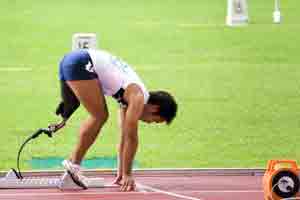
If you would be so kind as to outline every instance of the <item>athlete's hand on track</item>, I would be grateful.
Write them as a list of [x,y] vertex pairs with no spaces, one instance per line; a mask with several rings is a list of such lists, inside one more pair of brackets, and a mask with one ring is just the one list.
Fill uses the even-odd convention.
[[134,191],[136,186],[135,184],[135,180],[134,180],[133,176],[125,175],[123,178],[123,184],[121,186],[121,191],[124,192]]
[[122,183],[121,182],[123,178],[121,174],[120,176],[119,173],[113,182],[113,184],[120,185],[121,187]]

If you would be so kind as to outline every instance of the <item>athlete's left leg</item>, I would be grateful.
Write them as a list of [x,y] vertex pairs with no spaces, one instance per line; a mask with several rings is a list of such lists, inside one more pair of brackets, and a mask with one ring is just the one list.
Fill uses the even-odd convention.
[[79,132],[79,140],[72,154],[71,158],[72,162],[76,164],[80,164],[83,158],[87,151],[94,142],[100,131],[100,130],[108,118],[108,112],[107,107],[100,83],[97,78],[92,80],[67,81],[67,83],[75,94],[76,96],[88,112],[89,116],[81,125]]

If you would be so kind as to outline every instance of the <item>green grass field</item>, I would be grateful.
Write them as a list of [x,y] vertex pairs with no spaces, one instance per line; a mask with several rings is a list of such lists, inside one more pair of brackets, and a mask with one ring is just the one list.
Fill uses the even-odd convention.
[[[37,1],[33,0],[17,1],[2,0],[0,9],[1,13],[0,22],[1,26],[0,69],[1,114],[0,123],[1,134],[0,149],[0,169],[5,170],[14,166],[18,147],[25,138],[35,130],[57,120],[54,111],[59,100],[58,63],[63,55],[70,50],[72,34],[76,32],[97,32],[100,47],[108,50],[121,57],[133,66],[143,79],[149,89],[167,89],[175,95],[179,105],[178,117],[170,127],[140,124],[140,147],[136,159],[141,167],[264,167],[269,159],[286,158],[299,160],[300,122],[300,36],[299,14],[300,2],[296,0],[282,1],[283,24],[279,25],[272,24],[273,0],[251,0],[249,5],[250,25],[239,28],[229,28],[224,25],[226,13],[226,0],[189,0],[185,1],[167,0],[135,0],[91,1],[67,0]],[[25,148],[22,158],[22,169],[30,169],[30,165],[25,161],[35,157],[68,156],[76,141],[78,127],[87,114],[82,107],[72,118],[68,126],[51,140],[44,135]],[[110,118],[96,143],[86,157],[115,156],[119,133],[117,127],[117,104],[109,98]]]

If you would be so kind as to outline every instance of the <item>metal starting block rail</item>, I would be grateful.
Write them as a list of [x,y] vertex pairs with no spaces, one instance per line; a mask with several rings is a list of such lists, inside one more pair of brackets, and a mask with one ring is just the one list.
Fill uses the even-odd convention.
[[[53,188],[57,188],[62,190],[69,189],[83,189],[75,183],[74,182],[68,173],[66,172],[60,177],[24,177],[23,179],[19,179],[13,171],[14,170],[10,170],[6,175],[5,177],[1,178],[0,179],[0,189],[34,189]],[[86,177],[85,181],[87,185],[88,188],[101,188],[105,187],[104,180],[104,178],[92,177],[94,178],[88,177]]]

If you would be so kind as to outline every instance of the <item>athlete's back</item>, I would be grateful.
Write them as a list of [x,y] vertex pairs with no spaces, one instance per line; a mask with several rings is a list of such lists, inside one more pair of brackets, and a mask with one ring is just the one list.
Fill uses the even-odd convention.
[[100,81],[105,95],[111,96],[117,93],[120,88],[126,89],[127,85],[134,83],[139,85],[144,94],[144,99],[146,104],[149,97],[149,93],[141,80],[135,71],[125,62],[113,55],[106,51],[102,50],[87,50],[92,60],[93,64],[93,70],[97,73],[99,81]]

